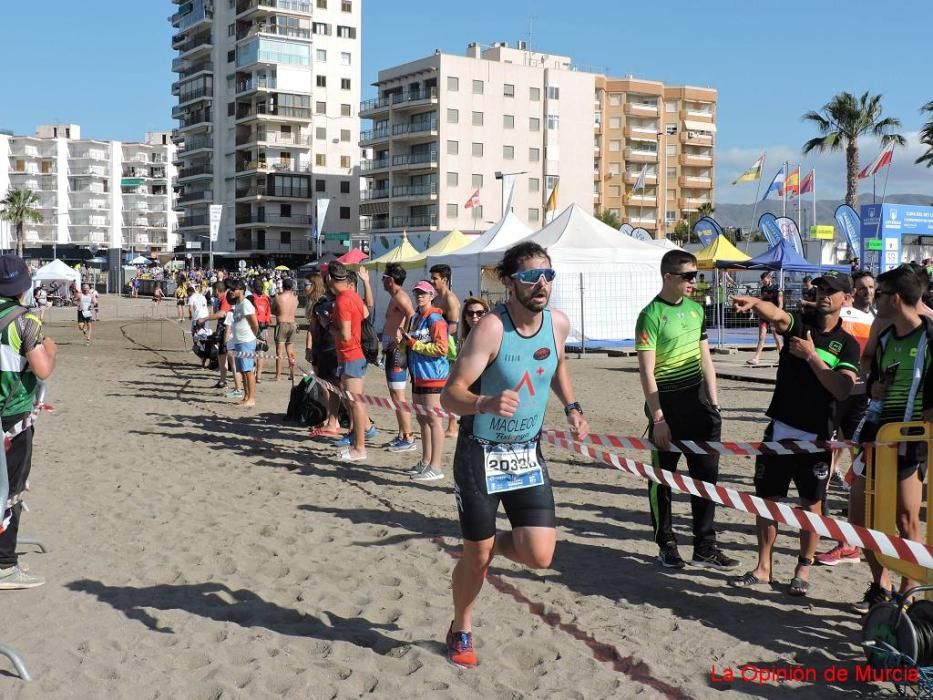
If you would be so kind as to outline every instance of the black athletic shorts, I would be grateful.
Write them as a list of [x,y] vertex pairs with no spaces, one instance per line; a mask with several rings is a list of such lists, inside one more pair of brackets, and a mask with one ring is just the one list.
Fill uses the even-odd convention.
[[836,436],[850,440],[858,428],[866,412],[869,400],[867,393],[860,394],[851,395],[846,399],[835,404],[835,410],[833,422],[834,429],[840,434]]
[[496,514],[501,500],[512,528],[523,527],[556,527],[555,506],[548,471],[538,442],[538,461],[542,468],[544,483],[533,487],[490,495],[486,494],[483,444],[477,441],[461,424],[454,457],[454,484],[462,535],[465,540],[480,541],[493,537],[496,533]]
[[337,376],[337,370],[338,364],[336,350],[323,350],[316,354],[315,361],[315,369],[317,376],[324,380],[335,384],[339,384],[339,380]]
[[439,395],[443,393],[444,387],[426,387],[412,386],[412,395]]
[[[754,482],[756,495],[762,498],[775,499],[784,498],[788,495],[789,485],[793,481],[801,499],[813,503],[823,500],[829,476],[830,452],[821,452],[812,454],[776,455],[760,455],[756,457]],[[773,440],[773,420],[766,428],[763,441]]]

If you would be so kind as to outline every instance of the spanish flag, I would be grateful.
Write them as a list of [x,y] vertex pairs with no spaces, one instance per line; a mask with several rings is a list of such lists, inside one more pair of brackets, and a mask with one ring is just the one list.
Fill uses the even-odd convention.
[[765,158],[765,154],[762,154],[756,161],[752,167],[740,175],[732,184],[734,185],[743,182],[759,180],[761,177]]
[[545,211],[556,211],[557,207],[558,190],[559,186],[559,181],[555,183],[555,184],[549,196],[545,207]]
[[784,185],[787,196],[795,196],[799,195],[800,185],[800,169],[798,167],[788,173]]

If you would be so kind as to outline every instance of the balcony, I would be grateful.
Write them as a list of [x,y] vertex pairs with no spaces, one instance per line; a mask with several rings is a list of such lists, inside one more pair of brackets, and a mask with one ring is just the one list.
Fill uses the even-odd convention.
[[625,102],[623,109],[623,113],[628,116],[658,116],[658,108],[656,104],[636,102]]
[[712,146],[714,142],[713,134],[694,131],[685,130],[680,131],[679,139],[682,144],[700,146]]
[[70,160],[80,160],[103,161],[109,160],[109,156],[108,152],[104,150],[93,149],[91,150],[77,151],[72,153],[70,156]]
[[298,133],[265,132],[263,131],[257,132],[251,130],[247,133],[243,134],[238,134],[236,138],[236,146],[259,145],[265,144],[269,145],[282,146],[306,147],[311,145],[311,137]]
[[188,228],[205,227],[209,224],[209,215],[196,215],[192,216],[178,217],[178,226],[179,230]]
[[309,227],[312,221],[310,215],[296,215],[288,217],[273,214],[256,212],[244,216],[238,214],[236,222],[237,227],[264,225],[289,228],[300,228],[304,229]]
[[311,13],[311,3],[305,0],[239,0],[236,5],[236,9],[237,19],[242,19],[257,11],[271,11],[278,10],[282,12],[307,13]]
[[678,207],[682,210],[697,210],[703,205],[712,203],[709,198],[689,197],[682,197],[678,199]]
[[308,122],[312,121],[312,111],[310,108],[296,107],[269,107],[264,104],[260,104],[255,111],[251,108],[246,109],[238,112],[236,117],[237,123],[245,123],[263,118],[280,119],[291,119],[300,120]]
[[236,170],[238,174],[255,171],[276,172],[286,172],[303,173],[311,171],[311,167],[306,163],[301,162],[296,159],[257,159],[246,162],[242,162],[237,165]]
[[678,181],[681,188],[707,189],[711,189],[713,185],[712,179],[710,177],[692,176],[680,176]]
[[648,230],[656,229],[657,225],[656,219],[652,217],[629,216],[627,220],[633,225],[644,228]]
[[374,189],[366,190],[361,192],[361,201],[365,202],[385,199],[389,199],[389,190],[385,188],[383,189]]
[[406,169],[428,169],[436,167],[438,163],[438,156],[437,152],[433,151],[428,153],[423,153],[405,154],[392,156],[391,162],[393,168]]
[[212,48],[212,40],[210,30],[200,33],[186,40],[180,42],[172,47],[179,51],[179,57],[190,58],[202,51],[210,51]]
[[210,110],[201,110],[184,118],[179,118],[179,125],[177,129],[173,131],[173,136],[180,133],[185,130],[203,126],[209,126],[211,123],[211,114]]
[[623,130],[624,136],[629,139],[656,140],[658,132],[657,127],[629,126],[625,126]]
[[656,151],[627,147],[624,151],[624,157],[626,161],[641,163],[654,163],[658,161],[658,155]]
[[392,187],[392,195],[393,199],[437,199],[437,183],[431,183],[429,184],[397,186]]
[[366,113],[373,114],[386,111],[391,107],[397,109],[420,106],[430,103],[437,103],[437,87],[431,87],[418,90],[397,93],[363,101],[360,104],[359,116],[364,117]]
[[386,127],[361,132],[360,137],[360,146],[369,145],[376,142],[387,140],[389,137],[389,129]]
[[714,116],[712,110],[699,110],[681,109],[679,112],[679,117],[681,121],[687,120],[712,123]]
[[108,169],[103,166],[93,167],[95,166],[87,166],[76,168],[71,170],[70,175],[73,176],[108,178]]
[[178,182],[185,180],[200,178],[209,178],[213,176],[213,164],[209,162],[203,164],[179,169],[176,178]]
[[361,172],[371,172],[386,169],[389,167],[389,160],[387,156],[386,158],[374,159],[366,159],[361,161]]
[[[625,172],[624,181],[627,184],[633,185],[639,181],[640,171],[636,172]],[[657,185],[657,175],[655,174],[646,173],[644,181],[646,185]]]
[[705,155],[685,153],[681,153],[679,157],[679,162],[682,166],[693,167],[698,167],[711,166],[713,161],[712,156],[710,155]]
[[254,77],[247,80],[238,82],[235,89],[237,97],[247,93],[262,89],[276,89],[277,84],[277,80],[269,78],[258,78]]
[[258,34],[262,34],[280,36],[289,38],[311,40],[311,30],[306,28],[291,27],[276,25],[277,24],[269,25],[261,22],[256,24],[251,25],[247,29],[238,31],[236,37],[237,41],[249,38]]
[[172,118],[176,119],[183,115],[186,111],[192,111],[186,106],[192,103],[202,100],[209,100],[213,98],[213,90],[212,86],[204,86],[179,94],[177,105],[173,107],[172,114]]
[[389,230],[390,228],[388,219],[385,217],[371,217],[369,218],[361,218],[360,227],[361,232],[369,232]]
[[176,151],[176,163],[180,157],[188,157],[200,150],[213,150],[213,139],[209,136],[191,136],[184,139],[182,147]]
[[246,186],[241,186],[236,189],[236,198],[241,199],[259,197],[286,198],[294,198],[307,200],[310,199],[310,194],[307,188],[303,187],[284,187],[286,186],[274,187],[268,186],[264,183],[253,183]]
[[430,214],[428,215],[402,216],[392,217],[392,227],[407,229],[437,227],[437,214]]

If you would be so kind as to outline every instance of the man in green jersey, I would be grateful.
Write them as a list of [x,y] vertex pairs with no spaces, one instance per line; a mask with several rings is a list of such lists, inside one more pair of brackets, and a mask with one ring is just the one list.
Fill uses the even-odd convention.
[[[887,423],[906,421],[933,420],[933,349],[930,345],[929,322],[919,315],[918,306],[926,281],[907,265],[883,273],[877,278],[875,296],[879,319],[885,323],[876,343],[866,390],[876,407],[881,402],[880,416],[872,426],[867,419],[858,437],[861,442],[873,440],[878,427]],[[922,541],[922,527],[920,517],[923,483],[927,467],[926,442],[900,444],[897,461],[897,525],[900,536],[916,541]],[[869,550],[864,550],[874,578],[863,599],[854,605],[858,612],[867,612],[873,605],[889,599],[892,586],[888,572]],[[865,483],[862,458],[858,458],[853,466],[857,477],[852,486],[850,503],[858,504],[864,503]],[[864,525],[863,507],[850,508],[850,523]],[[901,592],[916,584],[905,576],[901,583]]]
[[[705,328],[703,307],[690,299],[695,287],[697,274],[696,257],[689,253],[675,249],[665,254],[661,262],[662,290],[641,312],[636,323],[636,349],[638,353],[640,377],[650,420],[649,435],[659,450],[652,453],[654,467],[670,471],[676,470],[681,453],[668,451],[672,439],[718,441],[722,432],[715,372]],[[725,570],[733,568],[739,562],[727,556],[717,547],[714,528],[715,502],[692,495],[691,504],[693,520],[693,564]],[[686,564],[679,554],[672,524],[670,487],[651,481],[649,485],[649,501],[655,540],[660,549],[659,561],[665,568],[683,568]],[[690,477],[716,484],[718,477],[719,455],[686,455]]]

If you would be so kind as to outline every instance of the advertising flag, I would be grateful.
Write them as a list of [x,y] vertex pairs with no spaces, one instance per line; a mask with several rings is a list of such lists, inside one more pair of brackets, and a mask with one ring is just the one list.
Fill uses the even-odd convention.
[[842,231],[853,255],[859,255],[859,249],[861,221],[857,213],[848,205],[842,204],[835,211],[834,218]]
[[779,244],[783,237],[782,232],[776,222],[776,218],[771,212],[763,214],[759,219],[758,227],[762,234],[766,237],[769,247],[773,247]]
[[316,226],[317,234],[321,235],[324,229],[324,225],[330,201],[332,201],[328,198],[321,198],[316,201]]
[[631,235],[631,234],[634,229],[629,223],[623,223],[619,228],[620,231],[627,235]]
[[858,175],[858,179],[864,179],[873,176],[879,171],[891,164],[893,157],[894,144],[892,143],[877,156],[875,160],[863,169]]
[[782,237],[789,242],[797,253],[801,255],[804,254],[802,242],[797,223],[792,219],[788,217],[780,217],[775,219],[775,223],[780,229]]
[[814,170],[811,170],[800,184],[799,194],[802,195],[813,191],[815,174],[814,175]]
[[218,238],[219,232],[223,209],[223,205],[213,204],[209,206],[209,237],[211,242],[217,242]]
[[788,196],[795,196],[799,194],[799,181],[800,171],[798,167],[788,173],[784,184],[784,188],[786,191]]
[[782,167],[776,174],[764,194],[762,201],[766,200],[772,192],[774,192],[781,196],[783,189],[784,177],[785,177],[783,165]]
[[734,185],[743,182],[755,181],[761,178],[765,158],[765,154],[762,154],[756,161],[753,166],[744,172],[731,183]]
[[647,167],[647,164],[645,164],[642,169],[635,183],[634,182],[633,192],[637,192],[639,189],[644,190]]
[[630,236],[636,240],[647,242],[653,240],[650,234],[644,229],[639,227],[632,230]]
[[480,202],[479,189],[476,189],[467,201],[463,207],[467,209],[474,208],[480,206]]
[[692,229],[693,234],[696,235],[702,246],[706,246],[718,236],[722,234],[722,228],[712,217],[701,217],[694,225]]

